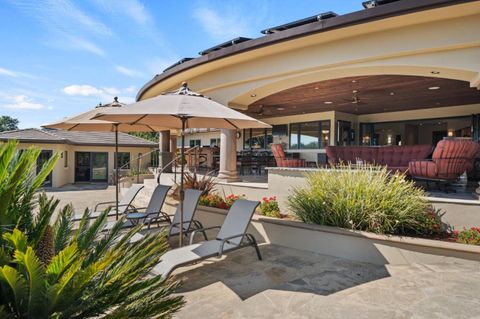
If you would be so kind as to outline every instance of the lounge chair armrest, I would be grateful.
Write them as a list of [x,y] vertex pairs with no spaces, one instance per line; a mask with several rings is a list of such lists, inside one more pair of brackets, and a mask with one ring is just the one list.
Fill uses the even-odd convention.
[[221,226],[210,226],[212,227],[207,227],[196,229],[195,230],[191,232],[189,243],[190,245],[194,243],[193,242],[195,235],[199,232],[205,232],[206,230],[217,229],[221,228]]
[[221,243],[218,254],[219,257],[223,255],[223,251],[225,243],[230,243],[231,238],[232,239],[239,238],[239,237],[243,238],[245,234],[244,233],[240,234],[231,236],[221,239]]
[[[94,208],[94,211],[97,211],[98,207],[101,206],[109,204],[115,204],[117,202],[115,201],[109,201],[105,202],[101,202],[96,204]],[[109,205],[111,206],[113,205]]]

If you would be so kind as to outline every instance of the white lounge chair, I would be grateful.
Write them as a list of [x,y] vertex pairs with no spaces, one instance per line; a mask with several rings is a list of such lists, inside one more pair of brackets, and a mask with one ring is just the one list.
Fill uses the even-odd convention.
[[[202,194],[202,191],[193,189],[186,189],[185,194],[183,208],[183,232],[184,236],[186,236],[193,231],[199,229],[203,228],[203,225],[198,221],[194,219],[195,213],[197,209],[200,198]],[[172,221],[169,216],[163,213],[160,219],[167,222],[169,227],[168,235],[169,239],[172,236],[178,236],[180,233],[180,206],[178,206]],[[152,219],[149,223],[148,228],[150,228],[151,224],[159,222],[157,219]],[[205,232],[204,235],[206,237]]]
[[[169,222],[169,217],[166,213],[162,212],[162,208],[168,193],[172,186],[158,184],[154,190],[150,199],[147,207],[142,207],[140,208],[136,207],[128,209],[125,212],[127,220],[124,222],[123,227],[131,227],[141,222],[144,224],[149,224],[151,220],[157,220],[168,219]],[[116,222],[115,221],[111,221],[106,224],[104,231],[110,230]],[[134,206],[130,205],[132,207]]]
[[[222,225],[194,230],[191,234],[190,239],[190,245],[175,249],[169,251],[162,256],[159,263],[153,268],[152,272],[157,275],[167,278],[176,268],[191,264],[215,256],[221,257],[225,253],[248,246],[253,246],[256,251],[258,259],[262,259],[255,237],[252,234],[246,233],[248,227],[255,210],[260,202],[238,199],[231,207]],[[215,228],[220,228],[214,240],[209,240],[194,244],[193,240],[196,233]]]
[[[119,209],[118,216],[122,216],[124,214],[130,209],[135,208],[132,204],[133,201],[137,195],[144,186],[143,184],[133,184],[119,202],[118,209]],[[103,202],[97,203],[92,212],[90,212],[89,219],[94,219],[98,217],[102,211],[109,208],[111,209],[107,216],[111,217],[117,215],[115,201],[110,201],[108,202]],[[81,213],[76,213],[73,218],[73,221],[76,222],[81,220],[84,214],[83,212]],[[99,210],[99,207],[105,207],[101,210]]]

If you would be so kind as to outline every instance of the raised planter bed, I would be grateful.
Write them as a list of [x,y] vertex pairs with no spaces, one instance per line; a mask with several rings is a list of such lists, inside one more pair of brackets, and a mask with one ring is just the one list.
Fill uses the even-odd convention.
[[[280,219],[254,215],[249,231],[255,235],[259,241],[288,247],[352,260],[377,264],[405,264],[422,263],[426,264],[441,263],[457,258],[480,261],[480,246],[467,245],[449,242],[418,238],[382,235],[333,227],[307,224],[299,221]],[[196,215],[196,219],[200,220],[205,227],[216,225],[221,225],[226,214],[227,210],[201,206]]]

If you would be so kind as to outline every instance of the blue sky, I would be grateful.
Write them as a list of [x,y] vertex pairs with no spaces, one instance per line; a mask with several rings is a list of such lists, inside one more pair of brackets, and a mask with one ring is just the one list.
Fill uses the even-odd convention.
[[0,115],[8,115],[19,119],[21,128],[33,127],[90,109],[100,102],[108,103],[117,95],[122,102],[133,102],[138,89],[156,74],[183,57],[194,57],[202,50],[238,36],[261,37],[260,30],[330,10],[340,14],[361,10],[361,0],[328,1],[324,0],[168,0],[77,0],[0,0]]

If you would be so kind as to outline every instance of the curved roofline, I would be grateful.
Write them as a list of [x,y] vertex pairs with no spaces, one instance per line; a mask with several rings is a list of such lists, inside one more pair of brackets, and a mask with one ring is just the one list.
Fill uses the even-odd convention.
[[479,1],[477,0],[402,0],[397,2],[392,3],[358,11],[307,24],[279,32],[274,33],[234,45],[193,59],[178,65],[162,73],[157,75],[140,89],[136,97],[138,102],[146,92],[158,83],[191,68],[227,57],[282,42],[309,35],[347,27],[410,13],[459,4]]

